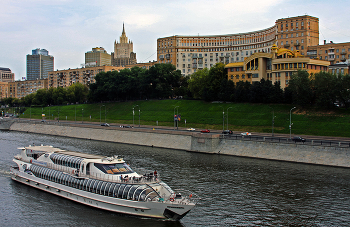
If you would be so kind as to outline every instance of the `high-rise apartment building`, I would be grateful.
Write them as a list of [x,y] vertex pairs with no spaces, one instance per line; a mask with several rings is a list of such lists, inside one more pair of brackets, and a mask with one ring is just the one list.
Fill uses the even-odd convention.
[[11,82],[15,81],[15,74],[13,73],[12,72],[9,68],[6,68],[0,67],[0,82]]
[[112,55],[112,65],[115,66],[119,66],[123,67],[127,65],[136,64],[137,60],[136,59],[136,53],[133,52],[133,42],[128,39],[125,32],[124,23],[123,24],[123,29],[122,34],[120,37],[119,43],[115,41],[114,46],[114,53],[110,54]]
[[111,55],[107,53],[107,51],[102,47],[95,47],[97,48],[92,48],[92,51],[86,52],[85,55],[85,66],[89,65],[94,66],[110,66],[111,64]]
[[308,15],[294,17],[278,19],[276,22],[277,30],[277,41],[278,39],[277,46],[280,48],[286,48],[292,50],[292,51],[299,50],[302,55],[306,55],[307,50],[309,46],[314,46],[319,44],[319,19]]
[[27,78],[25,79],[29,80],[44,79],[48,77],[48,72],[55,70],[54,69],[54,57],[49,55],[48,51],[45,49],[36,48],[38,49],[32,50],[32,55],[27,54]]
[[293,51],[298,50],[301,55],[306,55],[307,47],[318,44],[318,18],[306,15],[290,18],[278,19],[273,27],[251,32],[232,34],[224,34],[208,36],[180,36],[176,35],[157,39],[157,63],[170,63],[176,66],[176,68],[182,72],[182,75],[189,75],[200,69],[209,68],[220,62],[225,64],[232,63],[243,62],[245,58],[249,57],[255,53],[271,53],[271,47],[275,44],[279,47],[287,48]]

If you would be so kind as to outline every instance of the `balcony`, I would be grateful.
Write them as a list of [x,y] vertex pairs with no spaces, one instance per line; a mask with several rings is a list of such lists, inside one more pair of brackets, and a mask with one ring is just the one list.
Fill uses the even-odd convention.
[[286,48],[290,47],[290,44],[285,44],[284,47]]
[[295,45],[293,46],[300,46],[300,43],[298,42],[293,44]]

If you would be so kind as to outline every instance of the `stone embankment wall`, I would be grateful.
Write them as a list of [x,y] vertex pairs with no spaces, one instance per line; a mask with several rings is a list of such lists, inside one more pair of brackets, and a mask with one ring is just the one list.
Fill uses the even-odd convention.
[[102,128],[102,126],[90,127],[59,125],[24,123],[16,122],[11,125],[10,130],[36,133],[69,137],[122,143],[182,150],[216,154],[232,155],[237,156],[259,158],[283,161],[287,161],[312,164],[316,164],[343,167],[350,167],[350,148],[314,146],[299,144],[288,144],[263,142],[240,140],[234,140],[221,138],[219,134],[203,134],[196,132],[187,132],[163,130],[155,129],[156,130],[142,129],[121,129],[113,127]]

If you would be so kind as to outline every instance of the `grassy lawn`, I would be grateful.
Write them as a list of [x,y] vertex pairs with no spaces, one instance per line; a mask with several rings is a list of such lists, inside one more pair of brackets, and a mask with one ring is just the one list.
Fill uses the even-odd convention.
[[[137,126],[139,122],[139,108],[140,110],[140,121],[141,125],[157,126],[157,121],[159,126],[174,126],[173,117],[174,113],[181,115],[181,120],[178,127],[186,127],[216,129],[223,129],[223,110],[225,113],[225,118],[224,127],[227,128],[227,111],[228,113],[228,129],[239,131],[264,132],[268,133],[272,131],[272,111],[274,111],[275,120],[274,129],[274,133],[289,133],[290,109],[295,107],[291,105],[273,104],[269,105],[261,104],[237,103],[211,103],[193,100],[144,100],[142,101],[118,102],[113,103],[69,105],[65,106],[37,107],[27,108],[20,118],[32,118],[41,119],[42,112],[47,119],[57,119],[59,114],[59,119],[79,122],[86,121],[100,122],[104,122],[106,110],[106,119],[107,123],[133,124],[133,106],[135,110],[134,122]],[[292,111],[292,133],[300,135],[310,135],[350,137],[350,110],[338,109],[331,111],[305,110],[297,108]]]

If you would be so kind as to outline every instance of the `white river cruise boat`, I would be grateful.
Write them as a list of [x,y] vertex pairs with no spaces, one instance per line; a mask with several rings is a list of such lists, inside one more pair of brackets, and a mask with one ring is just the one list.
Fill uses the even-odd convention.
[[197,195],[185,190],[179,190],[173,191],[167,184],[160,180],[159,175],[156,171],[146,174],[141,175],[132,170],[126,162],[121,158],[115,157],[110,157],[63,150],[49,146],[42,146],[31,146],[20,148],[21,153],[15,156],[13,160],[18,166],[11,167],[12,179],[19,182],[50,193],[90,206],[110,211],[139,216],[166,219],[178,220],[184,217],[195,205],[199,199]]

